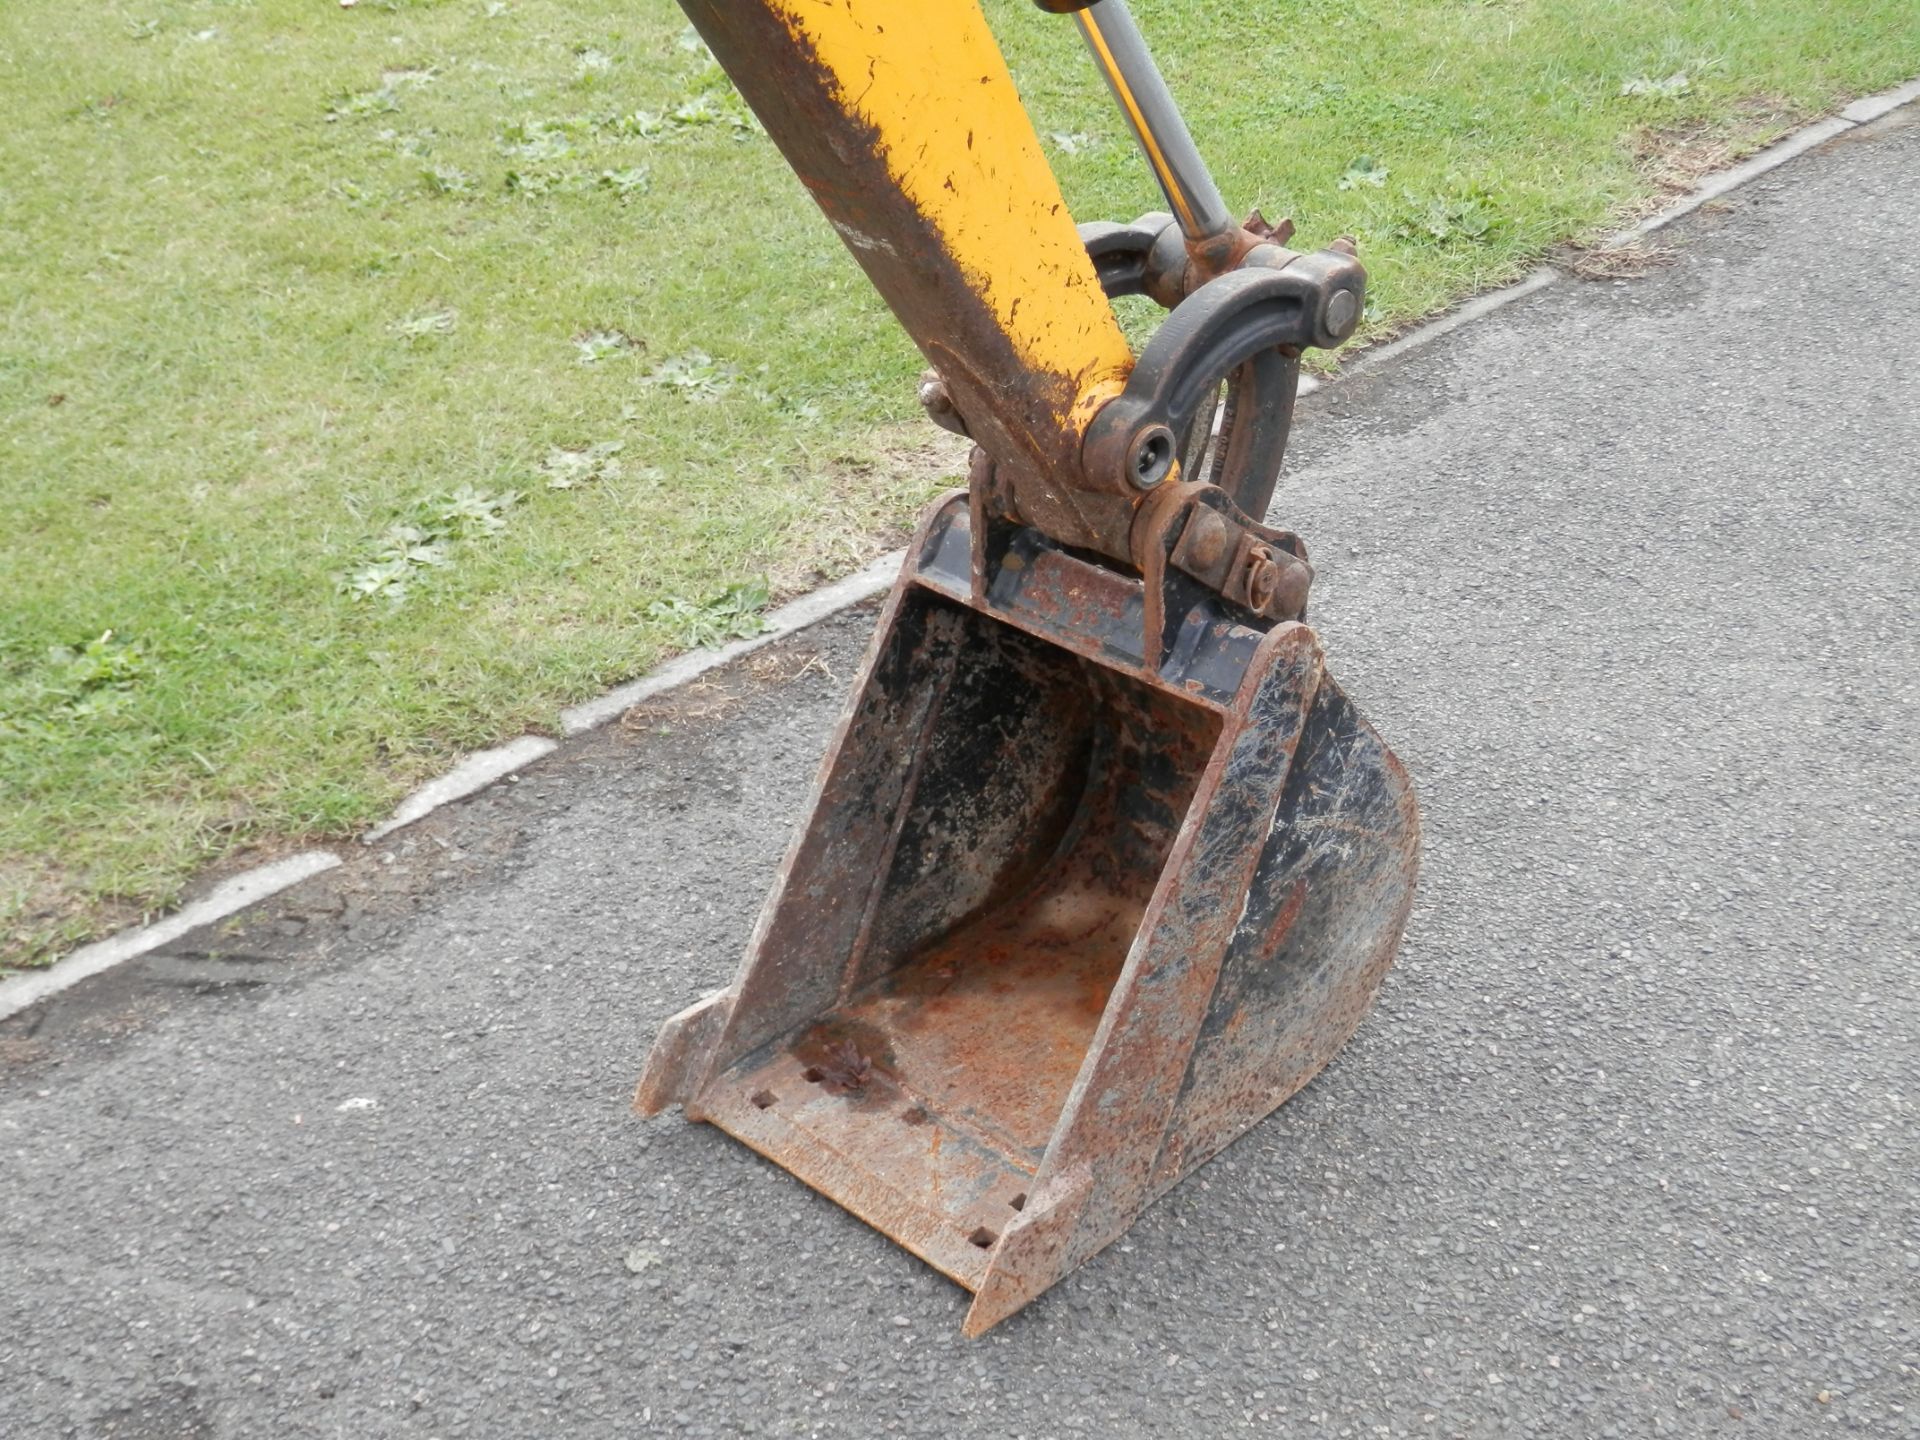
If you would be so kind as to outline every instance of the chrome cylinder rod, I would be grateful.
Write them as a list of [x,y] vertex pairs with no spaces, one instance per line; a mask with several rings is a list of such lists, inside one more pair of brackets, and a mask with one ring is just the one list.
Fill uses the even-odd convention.
[[1200,155],[1164,81],[1123,0],[1100,0],[1073,13],[1077,25],[1188,240],[1199,241],[1230,231],[1236,226]]

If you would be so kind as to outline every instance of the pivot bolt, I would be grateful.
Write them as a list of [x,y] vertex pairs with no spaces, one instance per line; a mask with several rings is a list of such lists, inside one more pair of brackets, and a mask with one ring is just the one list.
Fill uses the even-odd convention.
[[1218,512],[1204,506],[1197,506],[1193,511],[1186,540],[1187,553],[1191,562],[1201,570],[1211,572],[1224,556],[1231,536],[1228,525]]
[[1325,322],[1329,333],[1338,338],[1345,338],[1352,330],[1359,317],[1359,303],[1353,291],[1342,289],[1334,293],[1328,302],[1325,314]]
[[1136,439],[1128,468],[1128,478],[1137,488],[1148,489],[1159,484],[1172,470],[1174,458],[1174,435],[1166,425],[1153,425],[1144,430]]
[[1280,557],[1264,546],[1252,551],[1247,569],[1245,591],[1247,603],[1255,612],[1272,618],[1301,616],[1305,611],[1312,575],[1308,565],[1294,557]]
[[1251,608],[1258,612],[1264,612],[1272,601],[1280,579],[1279,569],[1273,560],[1271,551],[1263,549],[1254,552],[1248,571],[1247,582],[1247,597]]
[[962,437],[971,438],[964,418],[960,414],[944,381],[933,370],[922,374],[917,393],[920,404],[934,423]]

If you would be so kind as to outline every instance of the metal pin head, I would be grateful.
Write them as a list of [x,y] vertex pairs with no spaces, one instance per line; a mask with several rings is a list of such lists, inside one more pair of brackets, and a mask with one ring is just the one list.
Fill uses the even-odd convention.
[[1175,450],[1175,442],[1173,432],[1165,425],[1153,425],[1142,431],[1136,438],[1128,466],[1128,478],[1137,488],[1148,489],[1159,484],[1171,472]]

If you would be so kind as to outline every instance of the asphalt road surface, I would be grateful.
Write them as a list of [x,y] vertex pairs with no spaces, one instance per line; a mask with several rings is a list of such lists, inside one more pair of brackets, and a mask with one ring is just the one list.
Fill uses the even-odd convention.
[[1920,125],[1883,126],[1812,153],[1689,226],[1671,263],[1631,282],[1566,283],[1310,401],[1277,517],[1309,537],[1320,571],[1316,616],[1334,669],[1416,775],[1428,825],[1423,885],[1399,966],[1360,1036],[1313,1086],[1149,1212],[1126,1239],[979,1343],[958,1338],[966,1296],[875,1233],[709,1128],[630,1115],[629,1092],[659,1020],[730,976],[871,619],[844,615],[396,836],[333,873],[0,1026],[0,1434],[12,1436],[1646,1436],[1920,1435],[1920,650],[1914,515],[1920,415]]

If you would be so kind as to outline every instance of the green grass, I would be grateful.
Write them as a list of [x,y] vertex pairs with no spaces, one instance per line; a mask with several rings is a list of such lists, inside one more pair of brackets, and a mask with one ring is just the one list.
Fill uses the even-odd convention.
[[[236,849],[353,832],[454,752],[552,722],[556,708],[647,667],[674,646],[748,625],[763,576],[788,589],[863,560],[942,482],[935,466],[896,463],[918,363],[794,181],[660,0],[110,0],[9,0],[0,11],[0,963],[22,964],[169,900],[193,868]],[[1920,70],[1920,9],[1910,1],[1296,0],[1259,11],[1140,0],[1138,11],[1230,199],[1299,219],[1301,244],[1356,233],[1372,271],[1374,333],[1505,277],[1649,193],[1636,152],[1650,132],[1760,139],[1802,117]],[[1079,215],[1128,218],[1156,201],[1065,21],[998,0],[990,8]]]

